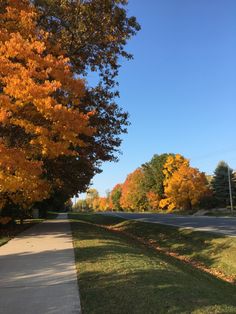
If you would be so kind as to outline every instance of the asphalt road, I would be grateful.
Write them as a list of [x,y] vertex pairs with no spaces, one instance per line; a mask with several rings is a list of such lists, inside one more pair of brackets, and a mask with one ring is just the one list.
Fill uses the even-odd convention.
[[211,217],[201,216],[184,216],[169,214],[164,214],[142,213],[134,213],[112,212],[106,212],[105,215],[110,215],[117,216],[121,217],[125,219],[129,219],[147,222],[152,223],[158,223],[160,224],[176,226],[184,228],[190,228],[195,229],[201,231],[205,231],[213,233],[222,234],[229,236],[236,237],[236,218]]

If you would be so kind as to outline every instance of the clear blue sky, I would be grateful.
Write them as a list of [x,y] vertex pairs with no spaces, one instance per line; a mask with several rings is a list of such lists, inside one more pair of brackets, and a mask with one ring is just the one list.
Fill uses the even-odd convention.
[[125,137],[121,149],[123,153],[118,163],[107,163],[103,165],[103,173],[93,178],[94,186],[103,195],[117,183],[123,182],[128,174],[143,163],[150,160],[155,153],[159,154],[165,152],[179,153],[190,159],[191,165],[211,174],[220,160],[226,160],[232,168],[236,169],[236,0],[131,0],[128,7],[129,15],[135,15],[143,28],[138,35],[128,44],[127,49],[134,54],[134,60],[129,62],[123,62],[119,77],[121,97],[119,101],[120,105],[130,113],[131,126],[128,133]]

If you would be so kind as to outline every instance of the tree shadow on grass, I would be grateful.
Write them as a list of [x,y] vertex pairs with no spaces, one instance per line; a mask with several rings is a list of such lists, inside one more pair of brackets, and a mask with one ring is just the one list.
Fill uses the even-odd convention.
[[[159,247],[171,252],[175,252],[181,255],[190,257],[208,267],[214,266],[219,262],[228,262],[227,256],[230,252],[232,261],[236,258],[236,254],[234,250],[236,247],[236,239],[222,235],[196,231],[189,229],[183,229],[176,227],[141,222],[131,221],[126,221],[120,228],[121,231],[125,231],[137,236],[141,237],[148,241],[153,239]],[[234,267],[232,262],[232,273],[235,266],[235,274],[236,272],[236,262]]]
[[105,216],[100,214],[88,213],[81,213],[83,214],[75,213],[70,213],[69,216],[70,219],[74,219],[91,223],[94,223],[102,225],[114,225],[123,222],[125,219],[115,216]]
[[[159,224],[151,224],[146,222],[129,220],[127,221],[116,217],[90,214],[86,215],[82,214],[80,215],[76,214],[72,217],[81,219],[80,222],[84,221],[93,223],[109,225],[109,224],[113,225],[121,223],[118,227],[121,231],[128,232],[140,238],[140,236],[146,240],[155,240],[160,247],[171,251],[176,252],[180,255],[185,255],[191,258],[191,257],[208,267],[215,265],[226,255],[232,250],[231,258],[234,248],[236,251],[236,238],[231,238],[221,234],[198,231],[191,229],[185,229],[172,226],[167,226]],[[229,267],[234,268],[233,262]],[[236,272],[236,265],[235,267],[235,274]],[[225,224],[223,221],[223,227]],[[227,262],[227,255],[226,260]]]
[[[213,282],[208,282],[202,278],[194,278],[172,270],[160,270],[152,269],[135,271],[135,266],[131,273],[121,274],[115,272],[111,272],[106,275],[102,272],[88,272],[81,275],[79,279],[80,290],[83,310],[83,313],[94,313],[99,314],[110,313],[119,314],[128,313],[132,314],[141,313],[193,313],[196,311],[198,313],[236,313],[236,302],[234,294],[235,290],[226,285],[220,285],[217,290]],[[223,294],[221,289],[224,289]]]
[[77,239],[76,259],[79,267],[79,282],[84,313],[94,313],[99,314],[110,313],[114,314],[135,313],[236,313],[236,306],[235,287],[223,281],[163,254],[158,253],[130,239],[87,224],[82,222],[73,223],[74,234]]

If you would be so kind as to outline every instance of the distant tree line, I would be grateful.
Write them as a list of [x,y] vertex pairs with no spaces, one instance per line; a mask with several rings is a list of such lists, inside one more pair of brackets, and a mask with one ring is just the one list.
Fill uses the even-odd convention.
[[179,154],[166,154],[154,155],[152,159],[128,175],[124,183],[116,185],[107,195],[107,197],[99,197],[98,192],[94,189],[89,189],[85,200],[79,200],[75,207],[78,210],[84,210],[105,211],[109,210],[116,211],[137,211],[160,210],[166,211],[208,209],[219,207],[226,207],[230,205],[229,186],[229,178],[231,182],[233,199],[236,199],[236,182],[234,173],[224,161],[220,162],[214,172],[214,176],[209,176],[195,168],[191,167],[189,160]]

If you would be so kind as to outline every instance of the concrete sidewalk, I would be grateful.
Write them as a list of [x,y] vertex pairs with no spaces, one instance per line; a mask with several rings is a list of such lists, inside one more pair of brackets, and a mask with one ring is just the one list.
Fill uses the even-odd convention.
[[7,314],[62,314],[81,313],[79,294],[78,289],[73,247],[70,226],[66,214],[60,214],[57,220],[50,220],[37,225],[27,230],[23,233],[0,248],[0,313]]

